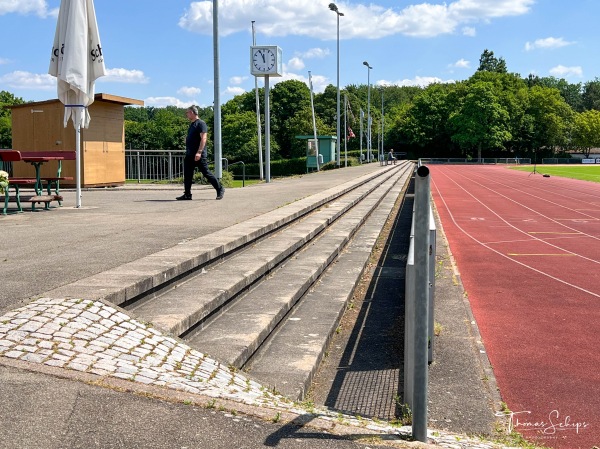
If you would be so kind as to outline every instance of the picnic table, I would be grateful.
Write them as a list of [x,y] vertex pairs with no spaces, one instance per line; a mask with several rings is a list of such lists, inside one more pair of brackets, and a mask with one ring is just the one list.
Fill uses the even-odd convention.
[[[7,163],[23,162],[31,164],[35,170],[35,178],[21,178],[9,177],[9,183],[4,195],[4,200],[3,215],[7,215],[8,203],[12,201],[16,202],[17,206],[17,212],[22,212],[21,202],[30,202],[32,206],[32,210],[35,211],[35,204],[44,203],[45,209],[49,209],[51,201],[57,201],[60,206],[63,198],[60,194],[60,180],[72,180],[72,177],[64,177],[61,175],[62,169],[62,160],[75,160],[75,151],[57,151],[23,152],[15,150],[0,150],[0,163],[3,166]],[[41,165],[53,161],[57,161],[58,163],[56,176],[46,177],[41,177]],[[27,197],[21,197],[21,187],[33,187],[34,194]],[[9,194],[12,187],[15,193],[13,197]],[[46,194],[44,194],[44,183],[46,183]],[[52,191],[54,187],[54,194]]]

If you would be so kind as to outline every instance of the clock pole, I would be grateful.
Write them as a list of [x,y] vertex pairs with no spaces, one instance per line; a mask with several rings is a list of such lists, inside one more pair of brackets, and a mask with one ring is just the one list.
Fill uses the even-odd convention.
[[282,65],[282,53],[280,48],[272,45],[266,46],[258,46],[252,45],[250,55],[250,70],[252,75],[264,77],[265,81],[265,167],[265,180],[268,184],[271,181],[270,176],[270,113],[269,90],[269,81],[270,75],[277,76],[282,76],[283,72]]
[[265,85],[265,101],[264,99],[265,105],[265,179],[268,184],[271,180],[270,177],[270,119],[269,84],[269,75],[264,75]]

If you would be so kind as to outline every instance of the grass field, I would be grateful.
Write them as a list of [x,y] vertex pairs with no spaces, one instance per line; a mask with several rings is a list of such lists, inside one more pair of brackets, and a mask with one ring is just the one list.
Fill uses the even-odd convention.
[[[551,176],[556,176],[589,181],[596,182],[600,182],[600,165],[575,165],[571,166],[551,165],[536,165],[536,173],[543,174],[547,174]],[[513,169],[522,171],[533,172],[533,165],[521,166],[510,167]]]

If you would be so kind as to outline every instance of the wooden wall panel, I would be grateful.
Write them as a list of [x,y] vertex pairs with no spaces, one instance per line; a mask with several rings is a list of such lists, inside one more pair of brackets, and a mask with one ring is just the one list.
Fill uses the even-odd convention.
[[[89,108],[91,119],[89,128],[81,130],[81,186],[119,185],[125,182],[124,104],[117,101],[119,97],[109,97],[110,101],[97,100]],[[68,150],[75,151],[75,143],[76,131],[71,120],[64,128],[64,106],[57,100],[16,107],[12,109],[13,149],[24,151],[55,151]],[[29,164],[19,163],[14,165],[14,176],[30,177],[34,175],[34,168]],[[75,178],[75,161],[64,161],[62,175]],[[52,176],[56,174],[57,162],[52,162],[42,166],[42,176]],[[61,185],[74,186],[76,181],[65,182]]]

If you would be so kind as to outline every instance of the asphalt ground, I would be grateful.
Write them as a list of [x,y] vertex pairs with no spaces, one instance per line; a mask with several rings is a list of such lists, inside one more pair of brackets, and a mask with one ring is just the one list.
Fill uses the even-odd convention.
[[[0,313],[4,313],[28,302],[30,298],[57,287],[173,246],[190,239],[219,230],[368,173],[384,169],[378,163],[284,179],[240,189],[227,189],[224,201],[214,201],[214,189],[198,186],[193,189],[194,201],[174,201],[181,193],[181,186],[129,186],[114,188],[83,190],[82,208],[74,208],[74,191],[65,189],[63,207],[0,217],[2,232],[0,255],[2,286],[0,290]],[[211,443],[211,447],[256,447],[263,446],[294,447],[319,447],[316,442],[324,438],[324,447],[368,447],[345,445],[370,436],[326,436],[332,429],[312,423],[277,424],[257,439],[237,440],[233,436],[245,419],[223,411],[215,416],[232,422],[233,429],[210,420],[216,413],[204,404],[198,409],[184,405],[164,392],[149,392],[127,384],[112,385],[108,388],[91,387],[96,381],[92,378],[72,376],[68,371],[49,369],[29,363],[10,363],[1,359],[3,410],[11,410],[1,420],[12,424],[3,428],[0,438],[4,447],[70,447],[204,447],[212,432],[225,435],[222,443]],[[436,283],[436,296],[447,299],[437,301],[436,310],[446,303],[448,314],[440,317],[442,328],[430,373],[431,427],[462,433],[487,435],[493,425],[493,412],[496,402],[486,371],[485,359],[477,349],[478,339],[456,281],[449,253],[439,253],[444,271]],[[394,289],[377,289],[370,284],[385,278],[385,257],[373,265],[369,284],[365,284],[366,304]],[[402,236],[401,228],[392,221],[386,247],[404,246],[389,236]],[[395,265],[391,270],[398,277],[401,248],[387,253]],[[309,437],[297,437],[298,425],[317,430]],[[240,410],[237,404],[238,413],[256,416],[258,411]],[[172,430],[159,437],[156,429],[164,427]],[[247,426],[258,430],[263,423],[264,419]],[[342,355],[347,343],[338,342]],[[327,394],[330,404],[337,393]],[[106,424],[97,431],[95,426],[98,422]],[[52,435],[56,435],[56,444],[50,445]],[[159,412],[150,410],[155,402]],[[84,406],[84,397],[89,398],[89,405]],[[169,407],[163,407],[166,396]],[[442,240],[437,248],[445,248]],[[362,303],[355,310],[364,310]]]

